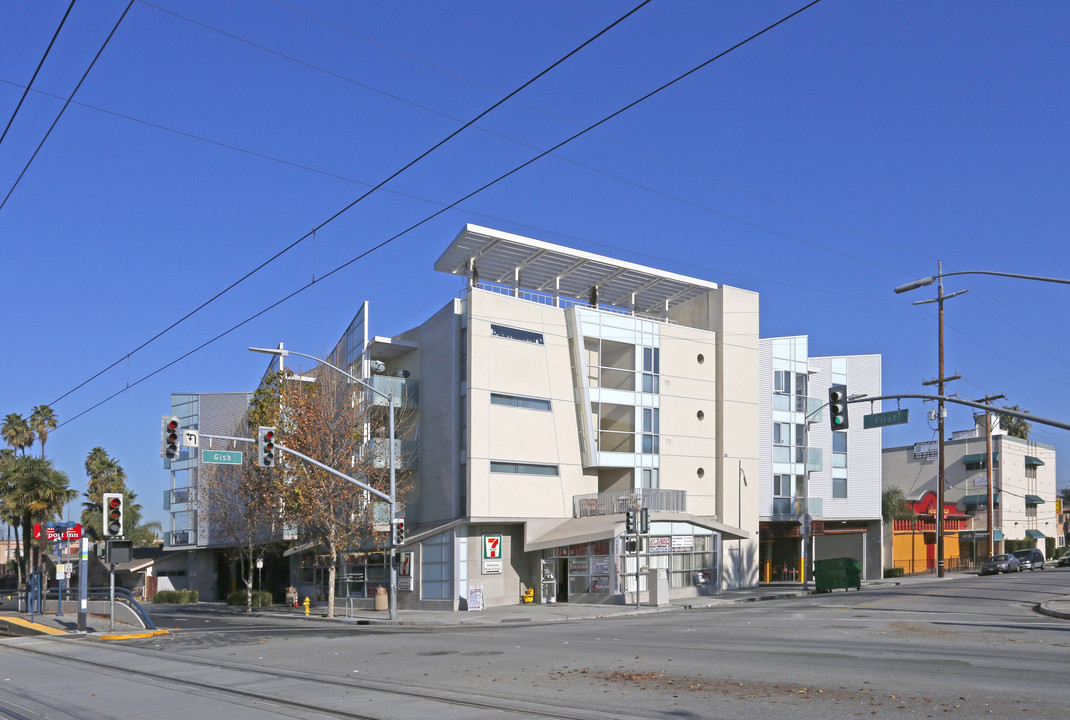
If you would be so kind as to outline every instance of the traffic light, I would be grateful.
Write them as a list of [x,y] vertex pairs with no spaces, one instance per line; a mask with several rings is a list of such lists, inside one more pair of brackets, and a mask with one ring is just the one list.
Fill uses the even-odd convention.
[[641,534],[649,534],[649,513],[648,508],[644,508],[639,509],[638,532]]
[[109,538],[119,537],[123,536],[123,523],[124,501],[123,494],[119,493],[103,493],[103,533],[104,537]]
[[169,459],[173,459],[177,457],[179,453],[179,419],[175,416],[163,416],[161,428],[161,457]]
[[844,430],[848,428],[847,389],[846,385],[840,384],[835,384],[830,387],[828,392],[829,400],[828,404],[829,410],[830,426],[832,430]]
[[626,512],[626,534],[633,534],[637,531],[636,519],[636,510],[632,509],[628,509]]
[[257,439],[258,461],[259,466],[263,468],[273,467],[275,464],[275,450],[274,439],[275,427],[270,427],[260,426],[258,429]]
[[405,523],[403,519],[398,519],[395,523],[396,532],[395,535],[395,546],[402,546],[405,542]]

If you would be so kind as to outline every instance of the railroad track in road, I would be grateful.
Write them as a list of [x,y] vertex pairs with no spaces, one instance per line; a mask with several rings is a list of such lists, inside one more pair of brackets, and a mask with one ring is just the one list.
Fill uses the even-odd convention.
[[[379,720],[402,717],[425,718],[454,717],[459,710],[470,719],[549,718],[568,720],[616,720],[620,715],[594,709],[464,693],[435,688],[423,689],[407,684],[360,680],[346,676],[329,676],[292,670],[280,670],[244,663],[181,657],[136,647],[102,646],[68,640],[46,642],[36,639],[31,643],[5,642],[0,651],[23,653],[45,661],[50,668],[61,666],[83,671],[90,666],[95,678],[105,677],[116,684],[115,694],[134,696],[170,691],[187,697],[191,694],[215,702],[287,717],[329,717],[344,720]],[[51,717],[65,710],[46,697],[25,694],[20,696],[25,703],[48,709],[37,714],[12,714],[17,720]],[[77,717],[94,718],[92,707],[85,707],[86,713]],[[0,705],[0,718],[7,710],[4,703]],[[230,713],[216,708],[217,717]],[[19,704],[21,713],[28,711]]]

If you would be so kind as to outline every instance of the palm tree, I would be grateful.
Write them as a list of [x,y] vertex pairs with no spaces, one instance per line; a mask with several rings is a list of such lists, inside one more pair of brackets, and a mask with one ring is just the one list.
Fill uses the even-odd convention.
[[[12,497],[14,485],[8,467],[9,461],[16,457],[14,450],[8,448],[0,449],[0,520],[7,526],[7,542],[10,543],[13,528],[17,529],[19,520]],[[16,531],[15,536],[16,547],[15,558],[19,558],[21,554],[19,538]],[[21,569],[16,562],[18,570],[18,581],[21,585]],[[3,572],[7,572],[6,566]]]
[[0,434],[4,439],[15,451],[22,450],[25,456],[25,449],[33,444],[35,439],[33,430],[28,422],[18,413],[10,413],[5,417],[0,430]]
[[55,413],[51,407],[47,405],[39,405],[33,408],[29,420],[29,424],[33,431],[35,431],[41,447],[41,458],[45,458],[45,445],[50,431],[55,429],[58,425],[58,420]]
[[[22,533],[23,555],[22,560],[22,572],[25,577],[30,569],[38,566],[40,546],[32,540],[32,526],[36,523],[44,523],[61,514],[66,504],[79,493],[70,488],[67,474],[55,469],[49,460],[23,456],[6,462],[6,474],[10,483],[9,500],[16,510]],[[31,564],[27,567],[26,549],[30,549],[33,555]]]

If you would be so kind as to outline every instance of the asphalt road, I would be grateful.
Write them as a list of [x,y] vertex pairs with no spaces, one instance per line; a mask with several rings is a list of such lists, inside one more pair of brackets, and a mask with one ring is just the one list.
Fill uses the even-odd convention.
[[[1070,568],[1040,572],[970,578],[687,611],[554,624],[506,624],[488,627],[376,627],[227,616],[157,615],[158,626],[174,628],[173,635],[118,644],[30,639],[0,644],[0,708],[25,718],[188,717],[339,717],[448,719],[493,717],[660,718],[738,718],[975,717],[1064,718],[1070,699],[1065,667],[1070,656],[1070,622],[1036,614],[1031,608],[1040,601],[1070,592]],[[100,705],[100,698],[120,699],[136,712],[112,714]]]

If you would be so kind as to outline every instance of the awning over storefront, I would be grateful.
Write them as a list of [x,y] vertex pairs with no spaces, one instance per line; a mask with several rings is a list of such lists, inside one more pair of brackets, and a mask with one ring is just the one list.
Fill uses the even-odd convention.
[[[959,534],[960,541],[970,541],[979,542],[988,538],[988,531],[961,531]],[[1004,541],[1004,536],[1001,529],[994,529],[994,540],[997,542]]]
[[1026,537],[1034,539],[1044,539],[1046,536],[1042,531],[1034,529],[1027,529],[1025,532]]
[[1045,500],[1039,496],[1035,495],[1027,494],[1025,497],[1025,505],[1033,505],[1044,504]]
[[1025,465],[1030,466],[1042,466],[1046,464],[1043,461],[1035,457],[1031,456],[1025,456]]
[[[978,495],[967,495],[961,500],[967,509],[981,505],[987,504],[987,494],[980,494]],[[993,504],[1000,504],[1001,493],[996,491],[993,495]]]
[[[621,514],[574,518],[562,521],[543,521],[533,520],[525,523],[525,552],[610,539],[624,532],[625,517]],[[685,513],[657,512],[650,515],[650,523],[663,522],[690,523],[720,533],[724,539],[750,539],[751,533],[725,524],[711,517],[696,516]]]
[[[987,457],[986,453],[966,454],[962,459],[963,464],[985,463]],[[992,453],[993,462],[999,462],[1001,452],[996,451]]]

